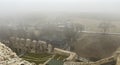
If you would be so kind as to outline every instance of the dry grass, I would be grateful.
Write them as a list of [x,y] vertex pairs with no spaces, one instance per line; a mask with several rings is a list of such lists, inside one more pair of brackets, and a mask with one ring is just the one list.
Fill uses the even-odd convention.
[[120,42],[119,38],[120,40],[120,35],[109,35],[95,34],[83,34],[83,35],[80,40],[76,43],[74,43],[75,49],[75,53],[76,51],[79,55],[80,56],[84,57],[88,57],[103,58],[108,57],[112,55],[120,45],[119,41]]

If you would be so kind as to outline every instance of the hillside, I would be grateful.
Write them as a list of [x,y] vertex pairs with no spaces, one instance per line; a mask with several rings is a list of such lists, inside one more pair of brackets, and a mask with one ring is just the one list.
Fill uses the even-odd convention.
[[120,36],[119,35],[115,35],[101,34],[84,33],[81,37],[78,42],[74,44],[75,48],[75,53],[76,51],[79,56],[92,58],[95,57],[93,58],[98,58],[98,59],[107,57],[111,56],[120,45],[119,41],[120,42],[119,38],[120,40]]

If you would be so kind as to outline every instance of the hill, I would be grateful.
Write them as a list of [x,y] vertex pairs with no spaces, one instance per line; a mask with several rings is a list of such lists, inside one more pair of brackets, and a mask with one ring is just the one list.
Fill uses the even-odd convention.
[[92,58],[96,58],[100,59],[101,58],[105,58],[111,56],[120,45],[119,41],[120,42],[119,38],[120,40],[120,36],[118,35],[113,35],[105,34],[101,34],[93,33],[95,34],[89,33],[83,33],[83,35],[81,37],[77,42],[78,43],[74,43],[75,52],[80,56],[85,57]]

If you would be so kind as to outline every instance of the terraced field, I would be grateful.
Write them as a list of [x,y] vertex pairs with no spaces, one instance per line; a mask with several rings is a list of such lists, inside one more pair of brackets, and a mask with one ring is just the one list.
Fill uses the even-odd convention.
[[30,53],[28,54],[27,54],[21,57],[22,58],[25,60],[27,60],[27,61],[36,63],[37,65],[40,64],[44,63],[46,61],[53,56],[51,55],[53,54],[44,53],[38,54]]
[[63,60],[68,57],[68,56],[56,54],[53,59],[59,60]]

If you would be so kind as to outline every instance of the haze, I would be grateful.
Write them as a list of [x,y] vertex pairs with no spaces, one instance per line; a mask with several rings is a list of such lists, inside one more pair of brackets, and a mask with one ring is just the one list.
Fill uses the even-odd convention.
[[76,12],[80,12],[95,13],[108,13],[119,14],[120,8],[119,10],[120,6],[120,3],[119,5],[120,1],[118,0],[0,0],[0,12],[1,14],[5,13],[3,14],[16,13],[26,13],[31,12],[29,13],[34,12],[73,12],[71,13]]
[[[0,65],[18,65],[16,64],[11,64],[11,61],[15,63],[17,63],[17,62],[19,58],[15,55],[14,56],[15,53],[21,58],[20,61],[23,60],[29,61],[33,63],[36,63],[36,65],[51,65],[49,62],[51,63],[51,59],[53,63],[52,65],[54,65],[54,61],[55,61],[56,65],[69,62],[71,62],[66,65],[71,65],[69,64],[75,65],[84,64],[91,65],[95,64],[100,65],[120,65],[120,60],[119,62],[120,56],[120,0],[0,0]],[[20,65],[26,65],[28,64],[23,64],[21,61]],[[13,50],[14,53],[10,51]],[[46,60],[48,63],[46,64]],[[6,46],[2,45],[5,44]],[[8,46],[7,48],[5,47]],[[10,53],[7,52],[9,51]],[[59,62],[61,63],[56,63]],[[1,64],[4,63],[6,64]]]

